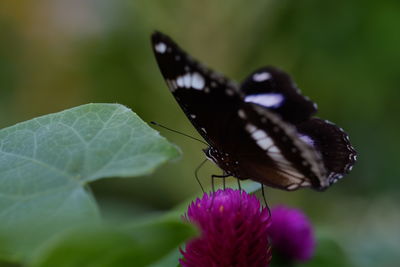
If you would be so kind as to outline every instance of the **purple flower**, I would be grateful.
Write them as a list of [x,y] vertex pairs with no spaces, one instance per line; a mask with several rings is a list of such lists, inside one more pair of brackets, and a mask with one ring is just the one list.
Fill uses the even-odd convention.
[[315,247],[315,240],[312,226],[309,220],[300,210],[286,207],[284,206],[278,206],[272,209],[272,222],[268,232],[270,236],[273,251],[290,261],[308,261],[313,255]]
[[271,258],[271,252],[268,239],[268,229],[270,224],[270,220],[268,210],[261,207],[260,203],[257,198],[242,191],[230,189],[219,190],[213,194],[204,194],[202,198],[191,203],[186,214],[185,219],[198,225],[201,231],[201,236],[187,243],[185,250],[181,250],[183,257],[180,261],[181,265],[185,267],[214,267],[235,266],[239,267],[250,266],[268,266]]

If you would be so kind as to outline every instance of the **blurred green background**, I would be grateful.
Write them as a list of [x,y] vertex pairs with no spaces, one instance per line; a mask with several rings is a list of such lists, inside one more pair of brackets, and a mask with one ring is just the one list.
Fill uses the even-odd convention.
[[[322,232],[334,236],[349,257],[353,266],[397,266],[400,261],[400,210],[399,206],[400,170],[399,163],[400,103],[400,0],[371,1],[351,0],[328,1],[308,0],[303,1],[285,0],[224,1],[220,0],[188,1],[178,0],[137,1],[131,0],[60,0],[0,1],[0,125],[4,127],[38,116],[90,102],[122,103],[130,107],[146,121],[154,120],[177,130],[198,136],[167,89],[152,54],[149,39],[151,33],[156,29],[171,35],[182,47],[204,63],[236,80],[240,80],[256,68],[266,65],[274,65],[290,73],[304,93],[319,104],[319,116],[335,122],[346,130],[359,154],[357,163],[352,173],[324,193],[315,192],[307,189],[291,193],[271,189],[266,192],[271,205],[282,203],[303,208]],[[119,209],[126,211],[133,217],[168,209],[201,192],[193,176],[194,170],[203,159],[202,145],[178,135],[161,130],[162,134],[181,147],[184,153],[180,161],[165,166],[152,175],[135,179],[107,179],[94,183],[93,188],[106,216],[117,216]],[[204,185],[210,185],[209,174],[221,172],[210,163],[200,173]]]

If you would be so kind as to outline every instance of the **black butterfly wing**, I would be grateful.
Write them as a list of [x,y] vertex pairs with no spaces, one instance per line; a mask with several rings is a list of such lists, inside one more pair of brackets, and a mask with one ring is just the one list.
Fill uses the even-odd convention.
[[[152,35],[152,43],[157,62],[164,78],[175,98],[187,116],[198,131],[211,146],[211,151],[218,151],[222,153],[211,155],[214,161],[227,173],[243,179],[253,179],[269,185],[285,189],[291,185],[306,181],[303,186],[310,186],[311,182],[306,177],[301,181],[295,177],[286,174],[290,172],[285,164],[285,171],[277,171],[277,154],[270,158],[263,148],[253,139],[248,131],[249,120],[239,117],[246,109],[255,125],[261,122],[261,116],[254,112],[251,104],[245,103],[239,94],[237,86],[221,75],[203,66],[193,59],[166,35],[157,32]],[[193,74],[199,75],[203,81],[199,84],[193,83]],[[293,168],[291,175],[299,175],[297,171]],[[282,159],[281,169],[284,163],[291,164]],[[267,128],[264,124],[259,127]],[[272,153],[274,148],[270,147]]]
[[242,85],[240,91],[236,85],[221,75],[205,67],[190,57],[167,36],[157,32],[152,35],[152,43],[156,59],[163,76],[175,98],[187,116],[198,131],[210,145],[207,155],[227,173],[241,179],[250,179],[282,189],[293,190],[303,187],[312,187],[316,189],[324,189],[351,169],[355,161],[355,152],[348,141],[347,135],[338,127],[317,119],[309,119],[317,110],[315,103],[303,96],[286,73],[271,67],[262,68],[251,74]]
[[238,127],[235,136],[240,136],[241,140],[236,143],[236,150],[234,153],[240,166],[236,173],[239,178],[255,180],[267,185],[287,190],[295,190],[302,187],[312,187],[319,190],[329,186],[326,176],[326,170],[323,164],[320,154],[311,146],[298,137],[298,132],[294,126],[282,120],[280,116],[269,110],[252,103],[244,103],[238,111],[238,116],[241,121],[241,127]]
[[317,112],[317,105],[307,97],[303,96],[293,81],[288,74],[273,67],[264,67],[255,71],[247,77],[241,86],[240,90],[243,95],[244,101],[254,103],[263,107],[280,115],[282,119],[288,122],[296,124],[302,121],[308,120],[311,116]]
[[[272,67],[266,67],[253,72],[243,83],[240,90],[246,103],[256,104],[258,113],[264,117],[270,117],[277,114],[277,124],[289,130],[290,134],[283,135],[283,139],[288,139],[295,142],[281,149],[287,160],[285,166],[276,166],[278,171],[288,177],[292,184],[286,187],[293,190],[306,185],[309,177],[313,188],[320,190],[326,188],[349,172],[356,161],[356,153],[349,140],[348,136],[342,129],[330,122],[310,117],[317,112],[317,106],[308,98],[302,95],[289,76],[285,73]],[[302,152],[303,156],[297,159],[290,150]],[[307,170],[306,166],[299,166],[300,162],[314,167]],[[285,180],[280,177],[280,183]],[[273,126],[268,126],[269,131]],[[276,142],[280,143],[279,137]],[[257,166],[262,164],[257,162]],[[280,117],[282,121],[278,122]]]
[[342,128],[340,128],[331,122],[317,118],[313,118],[296,126],[301,139],[308,143],[321,153],[324,165],[328,172],[327,177],[329,184],[335,183],[338,179],[342,178],[345,174],[349,173],[356,161],[357,153],[350,143],[349,138]]
[[157,62],[163,76],[170,90],[185,113],[197,130],[211,146],[221,146],[225,139],[225,133],[228,132],[233,118],[241,102],[238,92],[238,86],[223,76],[207,68],[193,59],[186,53],[169,37],[156,31],[152,36],[152,45]]

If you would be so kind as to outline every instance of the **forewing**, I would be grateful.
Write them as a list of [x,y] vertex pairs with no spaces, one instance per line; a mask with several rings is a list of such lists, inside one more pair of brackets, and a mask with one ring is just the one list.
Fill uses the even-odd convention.
[[234,119],[241,100],[238,94],[238,89],[237,85],[221,75],[202,65],[187,54],[169,37],[156,31],[152,36],[152,45],[157,62],[163,76],[170,90],[188,118],[207,142],[212,146],[221,146],[226,131],[229,131],[229,125],[232,119]]
[[330,184],[334,183],[346,174],[350,172],[356,161],[356,152],[350,143],[348,135],[342,129],[331,122],[317,118],[313,118],[296,126],[301,138],[306,142],[313,146],[316,150],[320,151],[325,167],[328,171],[327,176]]
[[265,67],[257,70],[248,76],[242,84],[240,90],[243,95],[244,101],[254,103],[263,107],[277,114],[285,121],[295,124],[309,119],[317,110],[317,105],[307,97],[302,95],[289,75],[284,72],[273,67]]

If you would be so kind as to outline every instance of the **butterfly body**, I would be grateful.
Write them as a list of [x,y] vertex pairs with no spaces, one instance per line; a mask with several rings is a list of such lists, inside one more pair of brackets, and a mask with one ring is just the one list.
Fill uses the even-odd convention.
[[288,75],[282,71],[272,67],[261,68],[250,74],[240,85],[213,71],[194,60],[166,35],[157,32],[152,35],[152,43],[155,55],[162,74],[171,92],[191,122],[209,145],[204,151],[206,157],[219,166],[226,174],[243,180],[250,179],[274,187],[287,190],[294,190],[304,187],[310,187],[317,190],[324,190],[350,171],[356,159],[356,153],[349,141],[347,135],[342,129],[331,123],[313,116],[317,111],[317,105],[302,94]]

